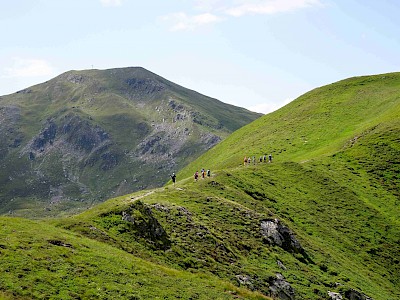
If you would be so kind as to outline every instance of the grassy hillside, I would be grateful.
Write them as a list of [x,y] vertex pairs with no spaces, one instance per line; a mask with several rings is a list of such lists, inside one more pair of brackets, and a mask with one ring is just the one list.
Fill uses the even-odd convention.
[[[219,172],[211,178],[194,182],[190,179],[179,182],[177,188],[172,187],[148,192],[144,195],[131,195],[109,201],[84,214],[57,223],[63,227],[117,247],[142,258],[170,267],[195,273],[210,273],[240,285],[239,276],[248,277],[247,287],[272,296],[270,289],[273,280],[279,272],[284,276],[300,299],[325,299],[329,290],[343,293],[353,289],[376,299],[395,299],[399,298],[400,274],[398,255],[400,230],[398,219],[400,215],[397,199],[377,184],[373,186],[361,173],[354,171],[350,174],[342,169],[346,167],[339,162],[335,165],[319,165],[314,168],[295,163],[265,164],[240,170],[234,169]],[[282,248],[270,242],[261,234],[262,222],[278,218],[290,228],[305,251]],[[165,234],[157,236],[151,233],[154,219]],[[126,213],[136,220],[133,226],[122,219]]]
[[[223,143],[213,148],[198,159],[195,164],[188,165],[181,173],[181,177],[187,177],[192,175],[195,169],[207,168],[218,169],[242,165],[244,156],[256,156],[257,160],[261,154],[273,154],[275,160],[303,162],[323,156],[330,156],[365,139],[374,145],[380,133],[388,135],[388,147],[398,149],[398,135],[400,112],[400,73],[391,73],[379,75],[351,78],[316,89],[305,94],[279,110],[263,117],[235,132]],[[365,135],[376,136],[370,139]]]
[[[352,78],[316,89],[300,97],[285,107],[250,124],[232,134],[226,141],[212,149],[177,175],[181,177],[191,176],[195,170],[202,168],[220,169],[229,168],[229,184],[245,192],[268,207],[301,233],[306,233],[310,244],[322,247],[321,252],[329,255],[323,259],[339,268],[352,266],[357,274],[352,279],[357,281],[358,286],[369,292],[380,291],[372,298],[395,299],[399,297],[399,261],[400,169],[400,73]],[[272,164],[259,164],[258,156],[271,153],[274,158]],[[243,156],[256,156],[257,164],[243,167]]]
[[55,228],[47,224],[19,219],[2,217],[0,221],[1,226],[0,263],[1,276],[0,281],[0,299],[47,299],[196,299],[233,299],[239,297],[245,297],[251,299],[266,299],[260,295],[235,287],[229,283],[207,275],[197,275],[164,267],[141,259],[106,244],[85,238],[72,233]]
[[[265,296],[277,299],[330,299],[329,292],[339,293],[346,299],[396,300],[400,298],[400,202],[399,198],[400,114],[400,73],[349,79],[311,91],[275,113],[263,117],[237,131],[179,173],[177,184],[115,198],[75,216],[39,222],[9,219],[4,219],[5,237],[11,236],[0,247],[1,252],[10,250],[7,255],[12,255],[18,248],[9,246],[19,235],[23,237],[25,253],[35,245],[35,238],[28,238],[36,226],[44,226],[40,249],[48,249],[44,246],[71,251],[69,244],[89,255],[79,262],[89,278],[115,278],[118,271],[111,267],[109,276],[90,261],[91,257],[104,256],[83,249],[99,248],[114,254],[113,265],[120,266],[119,257],[140,261],[135,266],[151,266],[156,274],[166,269],[187,279],[168,285],[164,292],[165,297],[176,298],[176,289],[188,293],[183,299],[195,298],[214,299],[221,297],[251,299],[261,299]],[[40,289],[33,288],[24,294],[3,280],[0,284],[0,290],[7,296],[14,292],[17,296],[39,297]],[[40,261],[41,255],[34,253],[30,257],[24,256],[19,260],[3,256],[10,270],[19,270],[24,260]],[[243,156],[258,156],[273,153],[273,162],[243,165]],[[134,276],[131,281],[141,281],[144,292],[136,295],[145,299],[149,289],[161,283],[150,276],[147,282]],[[212,177],[194,181],[191,174],[203,167],[212,169]],[[59,261],[64,265],[70,256],[57,257],[57,252],[49,251],[47,259]],[[21,223],[27,235],[6,227],[11,222]],[[11,282],[24,283],[25,277],[18,278],[19,273],[10,271]],[[114,289],[116,283],[107,283],[107,293]],[[78,267],[75,265],[68,270],[75,272]],[[27,282],[34,282],[34,278],[28,277]]]
[[229,133],[254,120],[261,115],[216,100],[184,88],[142,68],[123,68],[121,69],[74,71],[67,72],[49,81],[0,98],[0,185],[0,214],[9,213],[20,216],[52,216],[67,212],[76,212],[108,198],[147,188],[161,186],[167,181],[171,173],[180,169],[226,137]]

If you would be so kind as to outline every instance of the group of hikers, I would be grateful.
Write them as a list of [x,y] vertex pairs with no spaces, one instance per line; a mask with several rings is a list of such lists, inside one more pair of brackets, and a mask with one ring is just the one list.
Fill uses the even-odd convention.
[[[256,163],[256,158],[254,155],[253,157],[249,156],[245,156],[244,159],[244,166],[249,165],[253,162],[254,166]],[[263,163],[267,162],[267,156],[265,153],[264,155],[259,157],[259,161],[260,163],[265,162]],[[268,162],[271,163],[272,161],[272,154],[269,154],[268,157]]]
[[[204,180],[206,176],[209,177],[211,176],[211,172],[209,168],[207,171],[203,168],[202,170],[201,168],[201,176]],[[197,181],[199,177],[199,173],[197,170],[194,174],[194,180]]]
[[[205,179],[207,175],[207,177],[211,177],[211,172],[209,168],[207,171],[203,168],[202,170],[201,168],[201,176],[204,180]],[[173,172],[170,176],[173,183],[174,186],[176,182],[176,174],[174,173]],[[194,180],[197,181],[199,177],[199,173],[197,170],[194,174]]]
[[[205,179],[207,177],[211,177],[211,172],[209,168],[207,171],[203,168],[202,167],[200,175],[198,171],[197,170],[194,174],[194,180],[197,182],[201,173],[201,178]],[[244,166],[249,165],[252,163],[255,165],[256,163],[256,157],[254,156],[245,156],[244,159]],[[268,163],[272,163],[272,154],[267,155],[265,154],[259,157],[259,163],[266,163],[268,157]],[[170,176],[174,186],[176,182],[176,175],[177,174],[173,173]]]

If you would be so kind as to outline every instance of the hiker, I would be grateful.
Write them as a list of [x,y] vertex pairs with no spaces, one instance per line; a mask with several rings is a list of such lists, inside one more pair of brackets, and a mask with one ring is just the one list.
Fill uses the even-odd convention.
[[197,182],[198,178],[199,175],[197,170],[194,175],[195,182],[196,180]]
[[206,175],[205,169],[202,169],[202,173],[201,171],[202,174],[202,178],[205,179],[205,175]]
[[176,177],[175,173],[171,173],[173,174],[169,176],[171,177],[174,187],[175,186],[176,178]]
[[263,158],[264,164],[266,161],[266,154],[264,154]]
[[262,155],[261,157],[260,155],[259,162],[262,163],[263,159]]
[[251,163],[251,157],[249,156],[247,161],[250,166]]
[[209,168],[207,171],[207,176],[210,177],[211,176],[211,172]]
[[247,158],[248,157],[244,156],[244,166],[246,166],[247,162]]
[[253,162],[254,166],[256,164],[256,160],[254,155],[253,157]]
[[269,159],[269,163],[273,162],[272,161],[272,154],[269,154],[268,159]]

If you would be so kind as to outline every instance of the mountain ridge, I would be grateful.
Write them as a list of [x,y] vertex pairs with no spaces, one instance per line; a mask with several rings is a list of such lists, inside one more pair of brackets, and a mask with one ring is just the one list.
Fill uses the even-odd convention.
[[[94,201],[148,187],[160,186],[168,180],[170,173],[178,170],[185,164],[223,139],[233,130],[261,115],[219,101],[186,89],[142,68],[120,68],[108,70],[90,70],[66,72],[42,84],[31,87],[0,99],[2,125],[0,151],[1,158],[0,181],[5,188],[3,192],[3,211],[24,212],[24,206],[37,206],[37,214],[56,214],[66,210],[87,207]],[[10,199],[4,204],[4,198]]]

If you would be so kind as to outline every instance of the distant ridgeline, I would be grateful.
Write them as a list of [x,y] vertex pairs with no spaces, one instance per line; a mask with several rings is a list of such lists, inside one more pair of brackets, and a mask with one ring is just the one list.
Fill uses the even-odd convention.
[[182,87],[142,68],[120,68],[122,69],[75,71],[67,72],[49,81],[0,98],[0,213],[33,216],[57,214],[62,211],[86,208],[94,202],[141,189],[160,186],[169,180],[169,174],[180,169],[219,142],[235,130],[258,118],[259,114],[218,101]]

